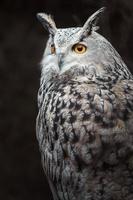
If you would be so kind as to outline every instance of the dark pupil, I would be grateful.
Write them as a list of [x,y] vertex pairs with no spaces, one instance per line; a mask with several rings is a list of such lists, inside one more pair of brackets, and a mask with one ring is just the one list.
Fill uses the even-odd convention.
[[83,48],[82,47],[78,47],[78,51],[82,51]]

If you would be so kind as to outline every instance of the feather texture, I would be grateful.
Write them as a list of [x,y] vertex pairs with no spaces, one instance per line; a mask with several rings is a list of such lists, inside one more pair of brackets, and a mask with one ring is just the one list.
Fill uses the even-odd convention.
[[[68,28],[66,29],[57,29],[53,39],[56,50],[56,54],[52,54],[50,50],[51,46],[51,39],[48,40],[42,62],[42,68],[40,86],[38,94],[38,103],[39,111],[36,126],[37,137],[41,153],[43,167],[53,194],[54,200],[133,200],[133,77],[125,64],[122,60],[120,56],[108,41],[99,34],[94,31],[84,37],[82,42],[80,41],[80,47],[86,46],[86,51],[82,54],[78,54],[73,50],[73,46],[79,42],[79,38],[82,28]],[[92,19],[100,12],[98,11],[92,18]]]

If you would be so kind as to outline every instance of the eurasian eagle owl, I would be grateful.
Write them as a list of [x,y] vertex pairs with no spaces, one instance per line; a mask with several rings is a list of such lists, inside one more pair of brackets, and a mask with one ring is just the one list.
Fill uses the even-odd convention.
[[41,76],[40,87],[38,95],[38,101],[39,111],[37,119],[37,137],[41,153],[43,166],[45,173],[47,177],[55,200],[133,200],[133,77],[117,52],[105,38],[96,32],[97,28],[96,24],[99,14],[104,10],[102,8],[91,16],[82,27],[58,29],[50,16],[45,14],[38,14],[38,18],[49,32],[49,37],[41,64]]

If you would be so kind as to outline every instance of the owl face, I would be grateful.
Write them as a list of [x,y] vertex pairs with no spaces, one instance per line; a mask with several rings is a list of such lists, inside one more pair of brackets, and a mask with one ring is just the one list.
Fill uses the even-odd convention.
[[[61,74],[67,72],[73,72],[72,74],[76,73],[90,75],[94,75],[100,77],[109,76],[113,76],[116,71],[115,67],[117,67],[116,63],[119,63],[120,57],[119,55],[108,41],[102,36],[96,32],[97,28],[96,23],[100,13],[104,11],[104,8],[102,8],[95,13],[84,23],[83,27],[69,28],[57,29],[55,23],[51,17],[51,16],[44,14],[37,14],[38,19],[42,22],[43,26],[48,30],[49,34],[49,39],[47,43],[44,55],[44,58],[48,58],[48,65],[46,61],[43,66],[47,66],[47,70],[51,70],[51,66],[49,63],[54,63],[54,66],[56,66],[56,70]],[[124,66],[124,62],[121,68],[118,65],[117,73],[123,76]],[[128,73],[126,69],[126,76]]]
[[40,21],[41,21],[43,25],[49,32],[50,33],[48,42],[46,46],[45,55],[44,53],[45,56],[52,55],[56,57],[60,72],[64,72],[71,69],[78,68],[82,68],[81,66],[83,66],[83,68],[87,67],[93,64],[93,62],[98,63],[100,55],[98,54],[101,52],[99,47],[100,47],[99,37],[103,42],[103,39],[99,34],[95,32],[96,26],[93,25],[96,23],[97,18],[101,12],[103,12],[104,8],[102,8],[91,16],[86,22],[83,27],[72,28],[58,29],[56,27],[55,23],[50,16],[49,16],[45,14],[38,14],[38,17]]
[[[80,66],[86,66],[90,65],[95,62],[95,63],[99,63],[101,57],[101,53],[100,46],[103,41],[103,39],[98,33],[94,32],[93,32],[89,35],[86,37],[81,38],[81,34],[82,28],[68,28],[64,29],[58,29],[55,34],[53,38],[50,38],[48,44],[47,53],[56,56],[58,61],[59,69],[63,72],[75,66],[77,67]],[[100,42],[99,38],[101,38]]]

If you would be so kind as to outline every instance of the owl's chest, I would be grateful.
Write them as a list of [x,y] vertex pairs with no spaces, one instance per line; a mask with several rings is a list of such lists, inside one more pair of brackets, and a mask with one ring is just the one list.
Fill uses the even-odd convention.
[[[42,141],[43,147],[54,155],[54,153],[60,151],[60,156],[65,156],[62,154],[69,154],[69,148],[74,150],[76,152],[81,151],[82,147],[87,146],[85,152],[89,148],[94,148],[94,152],[98,150],[101,146],[102,142],[114,142],[115,134],[120,135],[121,140],[125,140],[125,136],[121,133],[126,132],[127,126],[126,128],[125,122],[118,117],[118,111],[117,113],[118,106],[117,99],[113,92],[106,89],[102,89],[95,84],[70,83],[63,85],[59,83],[58,87],[53,86],[48,90],[46,92],[43,96],[40,111],[40,122],[41,126],[43,126],[39,132],[41,136],[40,137]],[[90,162],[88,158],[87,162]]]
[[[109,178],[113,181],[119,179],[117,176],[103,174],[104,166],[110,166],[113,170],[118,164],[124,168],[121,160],[126,160],[131,153],[130,146],[132,149],[132,137],[130,129],[133,128],[128,126],[132,113],[130,108],[130,114],[127,114],[124,119],[124,113],[127,109],[126,105],[127,105],[126,95],[119,90],[119,96],[115,95],[115,90],[112,91],[102,87],[102,88],[95,84],[90,84],[74,83],[72,84],[58,85],[58,87],[52,87],[48,90],[47,90],[43,96],[39,114],[39,125],[40,145],[43,152],[43,163],[46,174],[54,181],[60,185],[60,183],[69,186],[68,190],[73,188],[73,192],[75,195],[75,187],[79,189],[80,192],[84,190],[84,195],[87,191],[88,184],[94,182],[95,186],[100,183],[105,175],[105,180]],[[98,170],[100,175],[94,178],[95,170]],[[122,168],[120,174],[120,177],[123,173]],[[121,97],[122,101],[118,101]],[[117,89],[116,92],[118,94]]]
[[[65,85],[60,85],[57,87],[53,88],[47,92],[44,96],[42,105],[43,115],[44,122],[42,122],[46,125],[47,129],[48,130],[46,131],[51,133],[51,131],[59,133],[65,130],[69,133],[66,134],[70,135],[70,131],[71,132],[75,130],[78,133],[81,129],[82,126],[85,126],[90,123],[96,118],[95,114],[97,108],[97,112],[99,116],[102,115],[103,109],[103,99],[99,96],[99,92],[98,88],[97,88],[92,85],[89,89],[80,83],[72,84],[73,83]],[[98,105],[99,103],[99,107],[98,109]]]
[[[120,91],[110,90],[108,88],[104,87],[101,88],[99,85],[95,84],[75,83],[71,82],[67,84],[62,84],[56,85],[50,88],[50,89],[43,93],[43,96],[41,104],[41,119],[44,126],[46,130],[45,132],[52,137],[55,137],[51,134],[55,133],[56,136],[61,137],[61,140],[64,140],[62,136],[64,130],[67,130],[68,138],[71,132],[75,131],[80,137],[80,132],[84,126],[87,132],[92,132],[96,133],[101,131],[101,135],[107,128],[111,132],[116,132],[116,129],[125,129],[126,122],[130,119],[132,114],[132,109],[131,111],[132,106],[128,107],[129,103],[128,100],[129,100],[131,104],[131,101],[128,94],[128,99],[127,99],[126,93]],[[131,99],[133,98],[131,94]],[[60,131],[62,134],[60,135]]]

